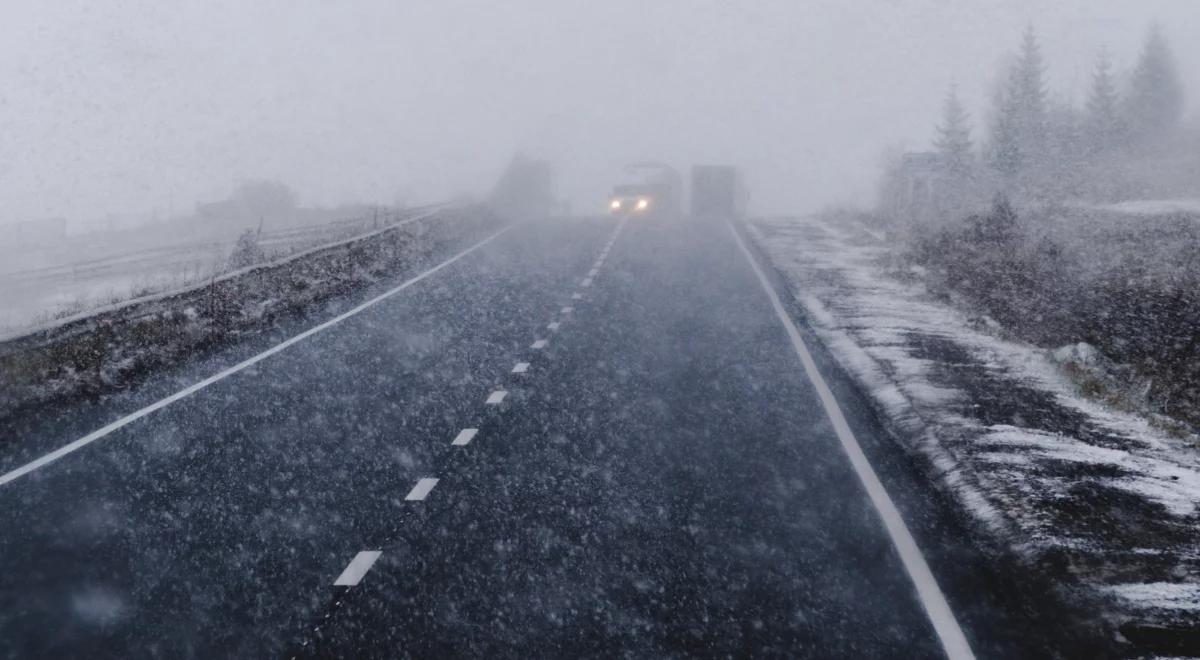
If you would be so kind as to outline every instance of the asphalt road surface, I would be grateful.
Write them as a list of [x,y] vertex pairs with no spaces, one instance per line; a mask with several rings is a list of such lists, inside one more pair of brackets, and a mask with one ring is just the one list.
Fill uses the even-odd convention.
[[[725,657],[1097,657],[1105,649],[1083,646],[1046,592],[974,547],[950,508],[928,485],[801,324],[789,333],[790,299],[722,219],[593,218],[520,223],[470,249],[416,281],[396,282],[159,376],[130,392],[14,420],[0,437],[0,579],[0,655],[15,657]],[[797,342],[806,342],[814,360],[806,371]],[[84,438],[52,461],[29,463]],[[328,325],[281,348],[280,344],[323,322]]]

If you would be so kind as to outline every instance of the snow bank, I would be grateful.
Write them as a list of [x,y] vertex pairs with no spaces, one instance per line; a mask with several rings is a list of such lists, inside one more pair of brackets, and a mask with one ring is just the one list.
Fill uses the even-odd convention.
[[[923,457],[940,483],[985,530],[1026,558],[1032,566],[1065,564],[1087,593],[1110,602],[1124,632],[1143,626],[1192,628],[1200,621],[1200,533],[1200,456],[1193,438],[1173,437],[1137,415],[1113,410],[1083,397],[1049,350],[1005,339],[995,322],[934,299],[925,288],[920,272],[895,268],[894,243],[855,216],[843,215],[760,220],[750,224],[750,233],[784,277],[814,331],[840,363],[870,395],[911,451]],[[1077,345],[1060,350],[1057,359],[1097,360],[1094,348]]]
[[1167,199],[1165,200],[1133,200],[1110,204],[1092,205],[1081,205],[1081,207],[1098,210],[1131,215],[1141,215],[1200,214],[1200,199]]
[[243,335],[269,329],[278,319],[304,314],[337,297],[350,295],[376,282],[401,275],[499,227],[504,221],[484,208],[444,208],[345,241],[312,249],[278,261],[229,272],[204,284],[124,302],[56,322],[20,336],[0,339],[0,420],[21,410],[46,405],[85,393],[99,393],[131,385],[155,369],[187,359],[225,345]]

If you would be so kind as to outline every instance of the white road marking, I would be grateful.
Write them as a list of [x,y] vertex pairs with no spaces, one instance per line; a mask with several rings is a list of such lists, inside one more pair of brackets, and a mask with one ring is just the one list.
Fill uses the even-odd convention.
[[509,393],[505,390],[496,390],[491,393],[486,400],[486,404],[493,405],[501,403]]
[[452,445],[459,446],[463,446],[468,445],[478,432],[478,428],[465,428],[459,432],[452,442]]
[[544,339],[537,339],[530,347],[531,349],[538,350],[542,349],[548,344],[548,340]]
[[814,385],[822,405],[849,460],[881,519],[942,645],[943,650],[951,660],[973,660],[974,655],[966,638],[927,563],[894,503],[879,479],[849,426],[839,404],[818,369],[794,322],[784,307],[769,280],[735,228],[731,223],[729,227],[736,242],[748,260],[775,312],[785,329],[809,379]]
[[581,284],[582,287],[587,287],[591,286],[592,282],[592,278],[588,277],[583,280]]
[[512,369],[511,373],[518,374],[522,374],[527,372],[530,365],[528,362],[519,362]]
[[575,293],[571,296],[573,300],[579,300],[583,298],[582,293]]
[[404,499],[407,501],[424,501],[429,494],[440,480],[437,478],[421,478]]
[[547,329],[551,331],[559,331],[561,323],[555,320],[547,325]]
[[566,306],[561,309],[561,313],[565,315],[567,314],[571,314],[574,310],[574,308],[570,306]]
[[598,267],[594,267],[589,271],[588,276],[590,278],[595,278],[598,273]]
[[303,340],[329,328],[420,282],[489,243],[509,230],[514,225],[509,225],[431,268],[387,291],[329,320],[317,325],[254,356],[221,371],[156,402],[127,415],[80,438],[0,476],[1,487],[25,475],[62,458],[148,415],[264,360]]
[[360,551],[347,566],[334,583],[335,586],[343,586],[352,587],[358,585],[362,579],[381,555],[381,551]]

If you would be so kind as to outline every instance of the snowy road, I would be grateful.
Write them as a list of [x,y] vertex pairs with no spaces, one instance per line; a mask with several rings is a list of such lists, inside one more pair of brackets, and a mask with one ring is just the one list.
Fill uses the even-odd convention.
[[[1049,598],[970,546],[946,504],[926,487],[850,385],[815,345],[812,368],[823,374],[846,428],[830,423],[829,405],[797,356],[795,337],[814,345],[803,326],[791,338],[754,268],[724,222],[591,219],[520,224],[401,290],[397,283],[160,377],[127,394],[18,420],[0,436],[0,475],[18,474],[0,487],[0,656],[194,657],[298,655],[360,657],[711,655],[862,657],[964,657],[965,646],[951,639],[959,629],[979,657],[1037,657],[1068,641]],[[244,365],[47,463],[32,462],[232,366]],[[892,520],[845,445],[850,433],[904,521]],[[338,320],[280,350],[279,344],[329,319]],[[911,530],[915,547],[897,538]]]

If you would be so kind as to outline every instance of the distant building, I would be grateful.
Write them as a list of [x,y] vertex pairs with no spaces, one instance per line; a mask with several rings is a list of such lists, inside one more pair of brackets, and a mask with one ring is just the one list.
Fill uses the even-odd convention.
[[904,206],[918,212],[934,208],[937,203],[939,189],[944,170],[940,156],[935,152],[910,152],[903,155],[900,170],[902,185],[902,194],[906,197],[902,200]]
[[948,214],[955,214],[960,210],[963,191],[956,188],[949,179],[949,175],[940,155],[935,152],[909,152],[904,154],[885,179],[884,195],[882,199],[886,207],[899,218],[914,222],[923,222],[943,218]]

